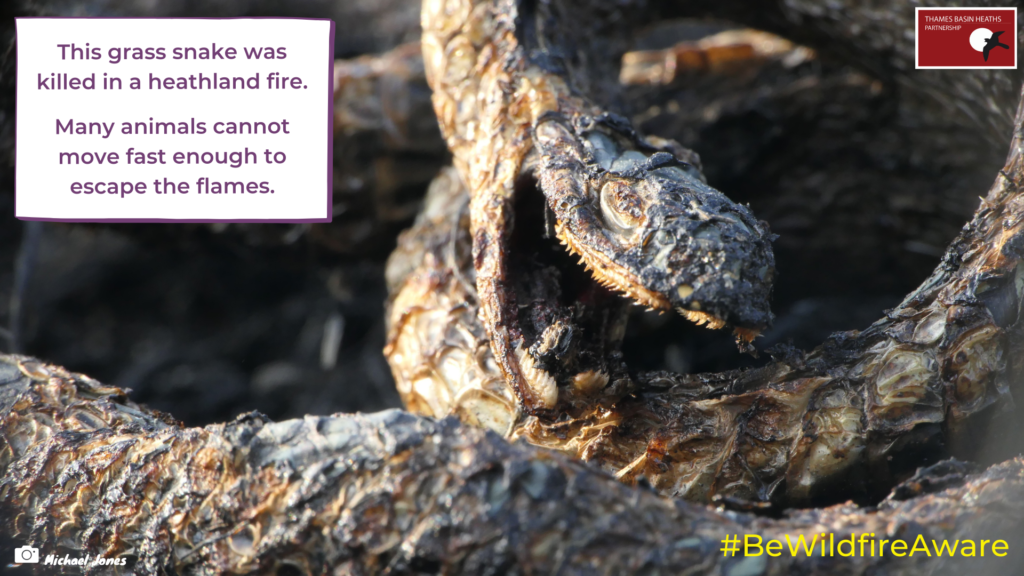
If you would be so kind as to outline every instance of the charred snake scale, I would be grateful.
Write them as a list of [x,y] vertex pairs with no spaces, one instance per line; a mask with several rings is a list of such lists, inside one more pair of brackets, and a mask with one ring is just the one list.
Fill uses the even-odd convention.
[[[922,446],[970,457],[972,432],[1013,401],[1021,374],[1024,231],[1024,108],[1012,113],[1020,78],[984,70],[923,76],[920,89],[960,109],[966,119],[1001,137],[1015,129],[1005,165],[934,273],[883,318],[862,330],[835,334],[811,353],[790,353],[760,369],[713,374],[633,373],[622,359],[626,312],[632,302],[733,332],[744,349],[771,321],[769,304],[774,265],[767,225],[704,181],[697,155],[669,140],[639,134],[618,114],[615,65],[633,27],[662,14],[723,16],[815,44],[816,33],[878,74],[904,82],[913,68],[902,40],[913,10],[853,1],[830,4],[788,0],[754,11],[739,1],[672,3],[427,0],[423,5],[424,60],[438,118],[455,161],[434,180],[415,226],[403,234],[386,270],[389,289],[387,356],[408,410],[437,420],[400,411],[271,422],[254,413],[225,424],[193,429],[128,400],[123,391],[26,357],[0,356],[0,513],[4,538],[58,552],[128,557],[133,573],[407,573],[916,574],[929,569],[958,574],[982,564],[920,557],[723,557],[718,549],[725,534],[795,535],[875,533],[878,537],[1005,538],[1024,529],[1024,465],[1019,457],[972,475],[946,461],[910,477]],[[708,501],[758,510],[838,501],[851,494],[890,495],[872,508],[847,504],[792,512],[775,519],[702,506]],[[558,242],[590,272],[581,276],[545,248]]]

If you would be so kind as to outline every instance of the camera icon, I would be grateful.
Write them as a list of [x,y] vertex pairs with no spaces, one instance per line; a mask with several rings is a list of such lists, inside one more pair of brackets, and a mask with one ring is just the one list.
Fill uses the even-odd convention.
[[28,545],[15,549],[14,553],[15,559],[14,563],[20,564],[39,563],[39,549]]

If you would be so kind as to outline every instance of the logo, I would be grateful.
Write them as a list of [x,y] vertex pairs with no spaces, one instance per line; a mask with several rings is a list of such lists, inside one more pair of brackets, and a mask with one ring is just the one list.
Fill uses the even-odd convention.
[[1010,46],[1001,43],[998,38],[1006,31],[1001,31],[993,32],[985,28],[977,28],[971,33],[969,42],[973,49],[983,53],[983,57],[986,62],[988,61],[989,53],[993,48],[999,48],[1010,49]]
[[39,549],[28,545],[14,549],[14,555],[15,557],[14,564],[20,564],[39,563]]
[[915,52],[917,69],[1017,69],[1017,17],[1016,8],[915,8]]

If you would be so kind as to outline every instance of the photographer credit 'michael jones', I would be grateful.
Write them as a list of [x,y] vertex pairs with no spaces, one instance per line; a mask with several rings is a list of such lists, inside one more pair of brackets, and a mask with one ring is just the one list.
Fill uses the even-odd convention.
[[97,556],[87,555],[83,557],[72,557],[67,554],[60,556],[49,554],[40,562],[40,553],[38,548],[26,545],[15,549],[14,554],[14,564],[39,564],[59,566],[124,566],[128,563],[126,558],[108,558]]

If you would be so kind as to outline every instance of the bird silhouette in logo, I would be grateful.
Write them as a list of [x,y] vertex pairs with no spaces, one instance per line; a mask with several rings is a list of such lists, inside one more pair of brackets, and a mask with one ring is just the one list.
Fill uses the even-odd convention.
[[983,50],[983,56],[985,61],[987,62],[990,50],[996,47],[1002,47],[1007,49],[1011,48],[1007,45],[1003,44],[999,41],[999,37],[1004,31],[993,32],[992,36],[985,43]]

